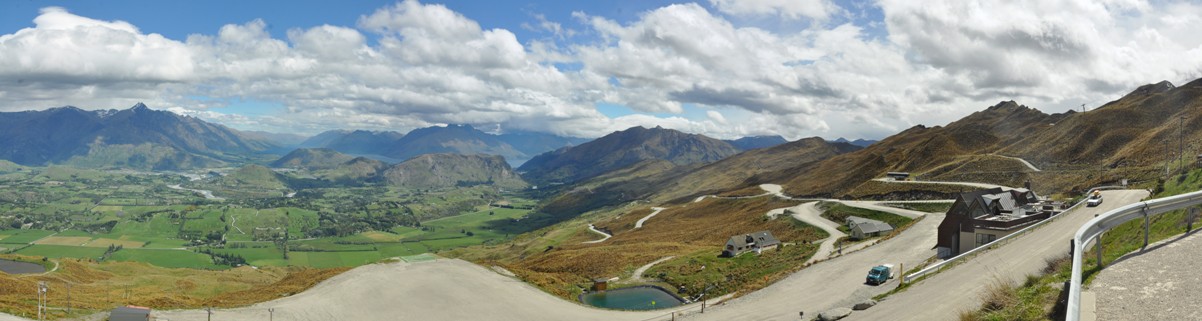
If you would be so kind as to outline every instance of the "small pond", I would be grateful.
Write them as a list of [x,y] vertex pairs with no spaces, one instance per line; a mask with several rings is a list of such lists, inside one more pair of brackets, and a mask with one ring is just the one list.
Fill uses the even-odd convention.
[[602,308],[628,310],[650,310],[674,307],[681,305],[683,300],[661,288],[654,286],[636,286],[638,287],[623,288],[604,291],[585,293],[579,296],[580,301],[586,304]]
[[8,260],[4,259],[0,259],[0,271],[10,274],[22,274],[41,273],[46,271],[45,267],[41,265],[33,263]]

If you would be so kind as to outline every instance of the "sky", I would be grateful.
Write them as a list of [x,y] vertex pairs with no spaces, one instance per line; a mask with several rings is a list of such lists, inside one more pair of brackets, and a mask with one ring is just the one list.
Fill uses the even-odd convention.
[[532,131],[591,138],[635,126],[658,126],[725,139],[758,135],[780,135],[791,140],[812,136],[879,139],[916,125],[943,125],[1008,99],[1050,113],[1095,108],[1143,85],[1166,80],[1179,85],[1202,76],[1202,3],[1187,1],[1094,0],[1024,0],[1002,1],[950,0],[700,0],[695,2],[547,0],[507,1],[12,1],[0,2],[0,111],[38,110],[69,105],[87,109],[125,109],[141,101],[153,108],[218,122],[234,128],[311,135],[330,129],[409,130],[414,128],[464,123],[495,132]]

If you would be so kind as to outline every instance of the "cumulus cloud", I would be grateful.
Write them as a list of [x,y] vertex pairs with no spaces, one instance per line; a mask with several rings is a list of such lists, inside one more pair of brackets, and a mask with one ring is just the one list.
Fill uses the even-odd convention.
[[807,18],[819,21],[825,21],[833,14],[839,11],[839,6],[827,0],[710,0],[709,2],[721,12],[734,15],[747,16],[776,16],[793,20],[801,18]]
[[[443,5],[407,0],[364,13],[354,26],[321,25],[288,30],[284,38],[273,38],[265,21],[232,22],[211,33],[200,32],[185,39],[169,39],[122,21],[103,21],[79,16],[57,7],[44,8],[31,26],[0,37],[0,110],[37,109],[71,104],[87,108],[120,108],[138,102],[239,127],[311,133],[338,127],[401,131],[439,124],[458,123],[594,137],[636,125],[665,127],[722,138],[776,134],[792,139],[815,135],[878,138],[917,124],[940,125],[1002,100],[1013,100],[1048,111],[1061,111],[1082,103],[1101,104],[1141,84],[1166,79],[1176,82],[1202,77],[1202,39],[1194,35],[1202,20],[1202,6],[1191,2],[1099,1],[880,1],[884,21],[843,21],[835,16],[866,17],[826,0],[709,0],[709,7],[691,2],[652,9],[627,22],[576,11],[572,22],[550,21],[536,13],[524,27],[553,36],[523,40],[510,30],[488,27]],[[240,115],[223,109],[245,99],[282,105],[277,113]],[[787,32],[740,24],[747,17],[778,20],[783,24],[815,21]],[[597,104],[620,104],[638,113],[611,118],[597,111]]]
[[915,53],[914,63],[923,63],[942,70],[961,83],[944,85],[965,95],[997,96],[1001,94],[1016,95],[1015,99],[1030,98],[1028,104],[1055,104],[1071,100],[1079,100],[1099,104],[1139,85],[1166,79],[1174,81],[1189,80],[1199,76],[1202,64],[1198,37],[1190,36],[1200,18],[1199,5],[1182,2],[1155,6],[1143,1],[933,1],[917,2],[882,0],[891,39]]

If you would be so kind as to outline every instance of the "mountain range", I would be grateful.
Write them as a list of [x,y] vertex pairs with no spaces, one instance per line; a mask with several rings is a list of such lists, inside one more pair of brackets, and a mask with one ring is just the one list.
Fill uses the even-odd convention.
[[218,166],[231,162],[246,161],[247,157],[278,147],[267,141],[254,138],[224,126],[169,112],[152,110],[139,103],[128,109],[87,111],[70,106],[38,111],[10,112],[0,113],[0,159],[7,159],[19,164],[39,166],[56,163],[93,167],[121,167],[141,169],[176,169],[194,167]]
[[847,143],[853,145],[862,147],[866,147],[879,141],[875,140],[857,139],[853,141],[850,141],[842,137],[840,137],[831,142],[840,143]]
[[[923,180],[968,181],[1021,186],[1030,181],[1035,190],[1044,193],[1079,191],[1095,185],[1115,183],[1125,178],[1132,182],[1154,181],[1165,172],[1166,161],[1175,169],[1192,162],[1200,147],[1196,142],[1202,139],[1202,79],[1177,87],[1166,81],[1142,86],[1122,97],[1086,112],[1069,111],[1062,113],[1048,114],[1012,101],[1004,101],[944,126],[916,126],[889,137],[864,149],[786,171],[762,176],[760,180],[781,183],[789,194],[819,196],[853,196],[882,195],[881,184],[872,180],[890,171],[909,172]],[[1031,163],[1034,168],[1027,167],[1021,160]]]
[[563,183],[571,183],[590,178],[648,160],[664,160],[677,165],[701,164],[717,161],[738,153],[739,149],[724,141],[696,134],[689,134],[669,129],[658,127],[648,129],[640,126],[613,133],[577,146],[563,148],[537,156],[523,164],[518,169],[528,181],[538,184]]
[[769,136],[755,136],[745,137],[733,140],[725,140],[725,141],[738,149],[743,151],[771,147],[786,143],[789,141],[778,135],[773,135]]
[[[382,183],[394,186],[416,189],[434,189],[487,184],[504,188],[519,189],[528,186],[501,156],[476,154],[468,155],[445,153],[425,154],[417,156],[397,164],[391,165],[365,157],[355,157],[329,149],[314,149],[300,148],[271,163],[271,167],[307,170],[313,177],[327,183],[315,185],[361,186],[367,184]],[[303,188],[303,184],[312,184],[299,178],[292,188]],[[235,173],[223,178],[236,177],[241,174]]]
[[388,161],[402,161],[419,155],[436,153],[477,154],[501,155],[512,164],[520,164],[538,154],[587,141],[587,139],[560,136],[542,133],[522,132],[507,133],[498,135],[486,133],[468,125],[455,124],[446,126],[439,126],[415,129],[406,134],[393,131],[338,130],[325,132],[310,138],[299,145],[304,148],[329,148],[340,152],[358,155],[365,155]]

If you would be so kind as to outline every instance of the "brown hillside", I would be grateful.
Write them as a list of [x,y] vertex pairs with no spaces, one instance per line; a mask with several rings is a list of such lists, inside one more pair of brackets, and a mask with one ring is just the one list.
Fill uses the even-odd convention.
[[[1185,155],[1197,155],[1202,139],[1202,79],[1175,88],[1166,82],[1142,87],[1120,99],[1086,112],[1069,112],[1050,115],[1009,101],[1000,103],[942,127],[916,126],[859,151],[833,157],[802,169],[763,175],[758,180],[786,185],[786,193],[797,195],[834,196],[866,195],[854,190],[868,180],[881,177],[888,171],[911,172],[921,179],[970,181],[1017,186],[1028,180],[1034,181],[1038,192],[1049,193],[1073,190],[1126,178],[1136,181],[1152,180],[1166,159],[1166,145],[1174,158],[1180,147],[1179,134],[1184,133]],[[1033,172],[1020,168],[1011,160],[973,158],[989,154],[1021,157],[1041,168],[1043,172]],[[966,161],[981,162],[973,166],[957,166]],[[1013,171],[1001,173],[1005,167]]]

